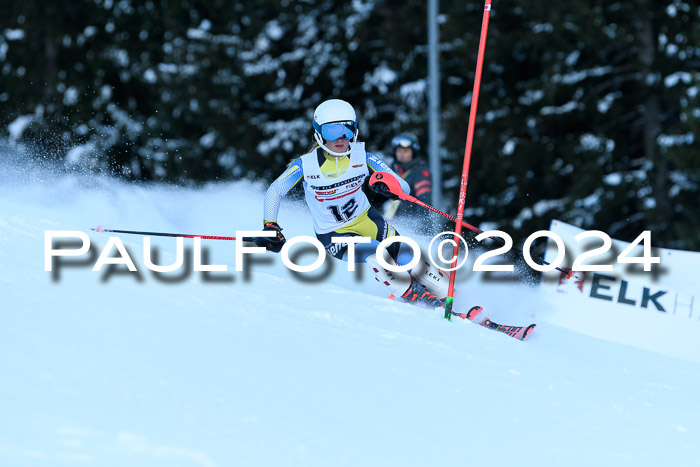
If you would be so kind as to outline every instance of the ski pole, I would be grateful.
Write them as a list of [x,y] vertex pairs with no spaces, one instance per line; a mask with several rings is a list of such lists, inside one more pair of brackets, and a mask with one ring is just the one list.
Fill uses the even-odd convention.
[[[235,241],[237,237],[223,236],[215,236],[191,234],[173,233],[155,232],[135,231],[125,230],[109,229],[100,226],[90,229],[97,232],[104,232],[128,234],[151,236],[177,237],[192,238],[198,238],[212,240],[229,240]],[[243,237],[241,241],[249,242],[253,242],[257,244],[258,239],[264,239],[267,237]]]
[[[396,195],[401,199],[418,205],[436,213],[446,218],[455,222],[458,220],[455,217],[440,210],[412,196],[405,193],[401,188],[399,181],[393,176],[386,172],[376,172],[370,177],[369,185],[372,186],[378,182],[384,183],[392,193]],[[462,220],[462,225],[470,230],[480,234],[485,232],[478,228]],[[573,276],[573,271],[565,268],[556,267],[556,269],[566,274],[568,279]],[[505,241],[499,237],[487,237],[497,242],[502,246],[505,245]],[[540,265],[550,265],[550,263],[538,256],[537,259]],[[516,246],[513,247],[523,255],[523,250]]]

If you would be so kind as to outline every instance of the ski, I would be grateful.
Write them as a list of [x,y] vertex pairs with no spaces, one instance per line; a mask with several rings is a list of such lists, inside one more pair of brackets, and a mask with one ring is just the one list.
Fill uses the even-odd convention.
[[483,310],[483,308],[479,306],[474,306],[465,313],[458,313],[453,311],[452,315],[474,322],[484,327],[498,331],[520,340],[525,340],[536,326],[536,324],[531,324],[527,326],[514,326],[498,324],[485,317],[475,321],[475,319]]

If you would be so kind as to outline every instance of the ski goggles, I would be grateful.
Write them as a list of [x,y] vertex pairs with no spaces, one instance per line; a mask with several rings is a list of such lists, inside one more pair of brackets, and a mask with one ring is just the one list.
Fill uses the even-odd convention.
[[397,136],[393,138],[391,143],[393,148],[399,147],[408,148],[412,148],[414,143],[408,138],[403,136]]
[[321,125],[321,129],[320,133],[324,140],[329,141],[334,141],[340,138],[347,140],[351,140],[354,136],[356,131],[356,124],[352,121],[343,122],[329,123]]

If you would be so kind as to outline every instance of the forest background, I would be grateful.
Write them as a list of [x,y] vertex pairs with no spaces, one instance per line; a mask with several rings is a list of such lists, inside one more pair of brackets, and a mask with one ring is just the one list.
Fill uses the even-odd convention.
[[[7,145],[26,148],[31,157],[73,168],[108,173],[138,183],[162,182],[183,185],[240,179],[270,181],[312,144],[311,120],[315,106],[327,98],[341,98],[352,103],[358,112],[360,137],[372,152],[389,157],[391,137],[406,131],[416,134],[428,156],[427,2],[380,0],[329,1],[113,0],[3,1],[0,29],[0,136]],[[700,124],[700,5],[682,0],[571,0],[567,2],[494,0],[491,14],[465,212],[470,224],[503,229],[518,239],[547,227],[554,218],[588,229],[598,229],[629,242],[650,229],[656,246],[700,251],[700,155],[697,135]],[[482,1],[440,1],[440,131],[444,210],[456,209],[483,8]]]

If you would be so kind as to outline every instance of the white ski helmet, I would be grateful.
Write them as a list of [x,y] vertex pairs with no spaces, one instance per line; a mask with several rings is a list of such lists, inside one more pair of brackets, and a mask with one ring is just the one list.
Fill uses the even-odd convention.
[[334,141],[341,137],[354,143],[356,142],[358,134],[357,121],[355,110],[348,102],[338,99],[330,99],[322,103],[315,109],[313,123],[314,133],[314,137],[319,146],[332,155],[338,157],[348,155],[351,151],[349,147],[347,151],[340,153],[334,152],[324,145],[324,141]]

